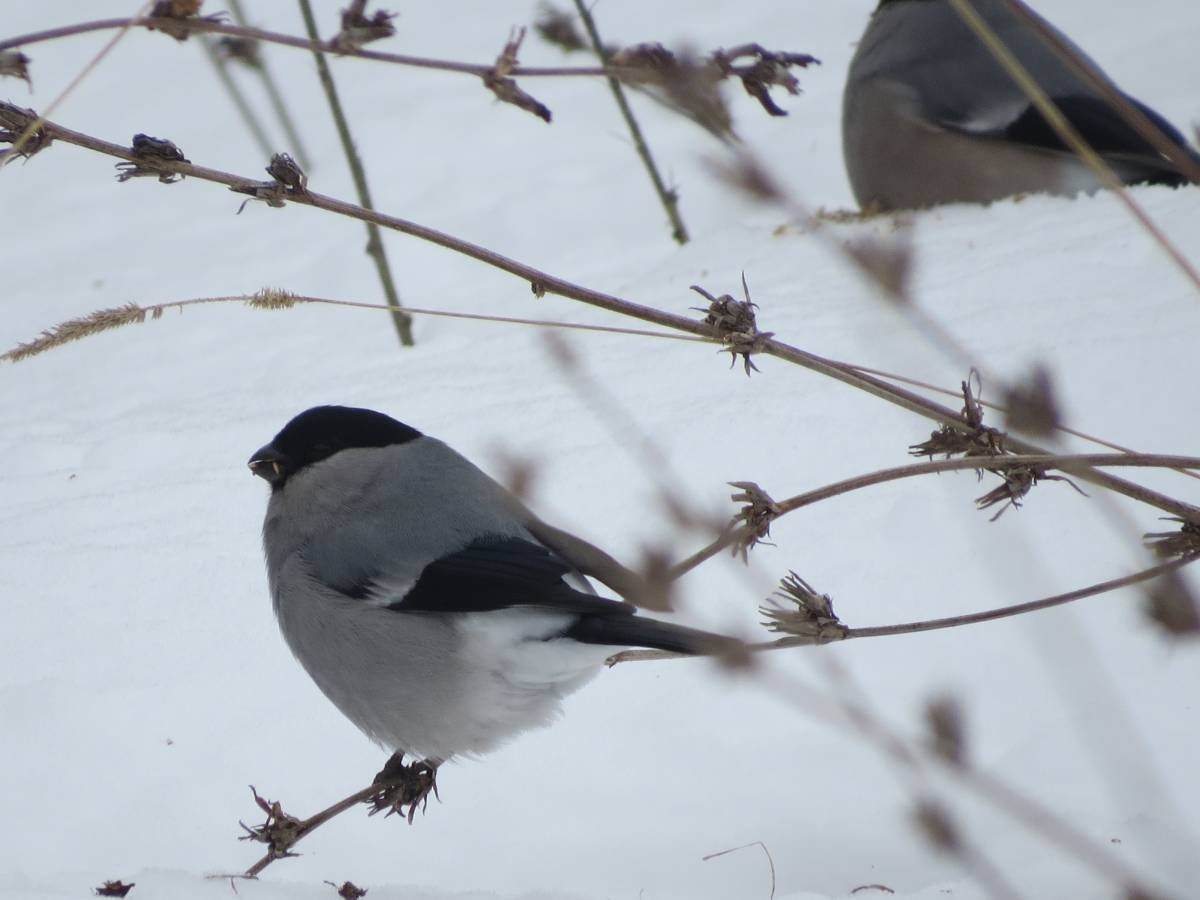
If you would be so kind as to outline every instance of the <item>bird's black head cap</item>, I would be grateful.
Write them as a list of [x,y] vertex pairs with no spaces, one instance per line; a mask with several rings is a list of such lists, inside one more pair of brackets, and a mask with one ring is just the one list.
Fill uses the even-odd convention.
[[421,436],[420,432],[382,413],[368,409],[329,405],[312,408],[295,416],[275,437],[271,442],[252,455],[249,464],[251,471],[278,488],[292,475],[308,466],[328,458],[345,449],[383,447],[407,443]]

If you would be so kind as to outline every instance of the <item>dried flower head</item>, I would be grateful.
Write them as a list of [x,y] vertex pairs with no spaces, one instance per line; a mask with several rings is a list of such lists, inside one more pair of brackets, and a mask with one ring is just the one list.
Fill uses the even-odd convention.
[[751,358],[753,354],[760,352],[768,341],[774,336],[774,332],[760,332],[757,328],[755,310],[758,306],[751,301],[744,272],[742,282],[745,301],[739,301],[727,294],[715,297],[703,288],[693,284],[690,289],[698,293],[710,302],[708,308],[691,308],[706,313],[703,322],[713,330],[715,336],[725,345],[721,352],[728,352],[731,356],[731,368],[739,355],[743,358],[744,371],[749,377],[751,370],[758,371]]
[[587,45],[576,27],[576,17],[547,3],[540,5],[534,28],[542,39],[567,53],[585,50]]
[[98,887],[93,889],[95,894],[102,897],[115,897],[122,898],[126,896],[137,883],[130,883],[127,884],[120,880],[108,880]]
[[170,184],[180,180],[185,176],[173,169],[171,164],[190,162],[173,142],[139,133],[134,136],[131,145],[134,160],[117,163],[115,167],[118,169],[117,181],[124,182],[136,177],[156,177],[160,183]]
[[0,165],[5,164],[17,157],[27,159],[49,146],[54,140],[42,125],[34,127],[40,118],[34,110],[19,107],[0,100],[0,143],[7,143],[13,145],[10,149],[0,152]]
[[771,523],[782,514],[781,508],[760,486],[753,482],[729,482],[730,486],[739,488],[741,492],[731,495],[731,501],[744,504],[741,510],[734,516],[731,524],[735,526],[741,525],[748,531],[734,543],[732,551],[735,556],[740,555],[743,561],[748,563],[748,551],[759,543],[765,543],[769,537]]
[[359,900],[369,892],[366,889],[360,888],[349,881],[346,881],[340,886],[333,882],[327,880],[323,882],[334,888],[338,896],[344,900]]
[[1167,560],[1194,554],[1200,554],[1200,523],[1185,520],[1178,517],[1164,517],[1164,521],[1173,521],[1181,523],[1180,528],[1176,531],[1143,534],[1143,540],[1153,551],[1158,558]]
[[[180,41],[186,40],[192,31],[186,23],[198,15],[204,0],[158,0],[149,12],[149,17],[160,21],[147,26],[148,30],[158,30]],[[220,12],[203,18],[207,21],[218,22],[225,20],[226,13]]]
[[1052,381],[1048,370],[1043,365],[1036,365],[1026,379],[1013,385],[1006,395],[1005,404],[1007,408],[1006,425],[1009,429],[1022,431],[1034,436],[1051,435],[1060,424],[1059,408],[1054,394]]
[[296,856],[290,849],[301,837],[301,821],[283,811],[279,801],[269,801],[259,795],[254,787],[250,786],[255,803],[266,815],[266,820],[260,825],[251,827],[238,820],[245,833],[238,840],[248,840],[268,844],[268,856],[273,859]]
[[[723,74],[737,77],[741,80],[746,91],[757,99],[767,113],[773,116],[786,116],[787,112],[777,105],[770,96],[769,88],[773,86],[783,87],[792,96],[800,94],[799,82],[791,72],[793,66],[803,68],[813,64],[819,64],[819,60],[809,54],[767,51],[758,44],[752,43],[740,46],[730,51],[718,50],[712,56],[713,61]],[[737,65],[736,60],[748,56],[755,60],[747,65]]]
[[1200,636],[1200,603],[1177,571],[1170,571],[1156,579],[1146,590],[1145,613],[1148,618],[1168,635],[1175,638]]
[[216,41],[215,46],[218,52],[224,59],[236,62],[254,70],[260,70],[262,66],[262,56],[259,42],[255,39],[235,36],[223,36]]
[[497,58],[494,66],[483,78],[484,84],[499,100],[514,105],[531,113],[550,124],[552,116],[551,110],[520,88],[510,74],[518,64],[518,52],[526,32],[524,27],[513,29],[507,42]]
[[961,383],[964,405],[960,414],[964,427],[945,424],[932,433],[929,440],[909,447],[910,456],[928,456],[931,460],[934,455],[943,455],[948,458],[960,454],[967,456],[997,456],[1006,454],[1003,432],[983,425],[984,409],[975,394],[982,389],[974,386],[979,383],[979,375],[973,368],[967,379]]
[[793,570],[780,581],[780,587],[760,606],[759,611],[766,619],[762,624],[770,631],[784,634],[811,638],[818,644],[846,638],[848,631],[834,611],[831,597],[826,594],[819,594]]
[[353,0],[350,6],[341,13],[341,29],[331,42],[334,48],[341,52],[353,51],[361,48],[365,44],[390,37],[395,34],[395,28],[391,21],[399,14],[381,10],[375,11],[373,15],[367,16],[365,12],[367,0]]
[[13,50],[0,51],[0,76],[16,77],[25,81],[31,87],[31,81],[28,70],[28,66],[31,61],[30,57],[21,52]]
[[[662,87],[667,104],[725,143],[735,138],[731,113],[720,88],[720,82],[723,76],[719,68],[710,60],[699,57],[692,51],[684,49],[667,64],[665,56],[654,66],[643,69],[657,75],[656,83]],[[629,65],[623,59],[625,50],[613,57],[614,64]],[[662,45],[641,45],[654,47],[660,49]]]
[[292,193],[303,193],[307,188],[307,177],[300,167],[288,153],[279,153],[272,156],[271,160],[266,170],[275,180],[283,185]]

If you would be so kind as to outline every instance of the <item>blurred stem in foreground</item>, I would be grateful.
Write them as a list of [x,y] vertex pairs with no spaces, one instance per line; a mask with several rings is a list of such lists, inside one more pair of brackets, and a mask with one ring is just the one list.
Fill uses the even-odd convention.
[[[374,210],[363,165],[354,145],[346,118],[328,65],[322,52],[314,50],[313,54],[316,65],[353,178],[360,203],[365,209]],[[403,312],[387,258],[379,227],[372,221],[366,224],[368,236],[366,252],[374,261],[384,292],[387,303],[393,310],[393,321],[402,346],[413,346],[412,318]],[[314,43],[320,40],[310,0],[298,0],[308,35]]]

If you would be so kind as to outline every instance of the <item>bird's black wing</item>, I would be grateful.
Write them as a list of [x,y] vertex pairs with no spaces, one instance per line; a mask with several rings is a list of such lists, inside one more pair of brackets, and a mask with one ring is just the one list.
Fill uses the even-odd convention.
[[459,551],[440,558],[425,567],[415,584],[403,597],[385,606],[399,612],[468,613],[494,611],[512,607],[531,607],[570,614],[576,617],[558,636],[586,643],[628,647],[646,647],[690,654],[719,652],[740,644],[730,639],[635,615],[636,607],[629,603],[599,597],[573,588],[563,580],[574,569],[544,547],[528,540],[500,536],[478,540]]
[[[1174,166],[1106,101],[1097,96],[1069,95],[1052,98],[1064,115],[1090,146],[1103,156],[1112,157],[1136,168],[1140,177],[1133,180],[1178,186],[1189,183],[1189,179]],[[1064,152],[1071,152],[1040,112],[1031,103],[1013,120],[1000,129],[984,135],[1043,149]],[[1138,109],[1184,154],[1195,160],[1200,160],[1179,131],[1157,112],[1134,98],[1126,96],[1127,100]]]
[[517,606],[534,606],[570,613],[627,616],[635,612],[633,604],[602,598],[574,589],[563,578],[574,570],[544,547],[526,539],[496,536],[477,540],[461,550],[439,558],[426,566],[413,586],[402,598],[388,604],[388,608],[404,611],[443,612],[486,612]]

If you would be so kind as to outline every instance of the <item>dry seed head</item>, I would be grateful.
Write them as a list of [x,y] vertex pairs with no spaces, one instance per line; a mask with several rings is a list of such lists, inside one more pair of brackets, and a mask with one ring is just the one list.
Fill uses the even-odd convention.
[[293,293],[279,288],[262,288],[246,301],[247,306],[258,309],[270,310],[285,309],[293,307],[299,302]]
[[817,643],[843,639],[849,631],[841,623],[833,608],[831,597],[826,594],[819,594],[803,579],[794,570],[780,580],[780,587],[758,609],[765,619],[762,624],[770,631],[789,635],[813,638]]
[[960,765],[965,761],[966,747],[965,727],[961,704],[955,699],[949,696],[941,696],[930,701],[925,707],[925,716],[933,751],[939,756],[955,765]]
[[1005,402],[1007,408],[1006,425],[1009,429],[1022,431],[1031,435],[1040,436],[1052,434],[1060,423],[1060,416],[1051,378],[1047,369],[1039,364],[1034,367],[1026,379],[1016,384],[1008,391]]
[[548,3],[542,3],[533,26],[543,40],[558,47],[567,53],[585,50],[586,45],[576,26],[574,16],[556,8]]
[[37,338],[29,342],[20,344],[0,356],[0,360],[17,362],[70,342],[82,339],[101,332],[132,324],[143,323],[148,313],[153,318],[160,318],[163,310],[162,306],[144,307],[131,303],[124,306],[99,310],[85,316],[65,321],[45,331]]
[[1180,530],[1171,532],[1148,533],[1142,536],[1144,541],[1160,559],[1167,560],[1194,554],[1200,554],[1200,524],[1183,520],[1177,517],[1166,517],[1167,521],[1181,522]]
[[1178,572],[1173,571],[1165,574],[1155,581],[1147,588],[1144,609],[1146,616],[1162,630],[1173,638],[1200,637],[1200,604]]
[[32,60],[26,55],[18,51],[0,51],[0,76],[16,77],[25,81],[31,88],[31,82],[28,70],[28,65]]

